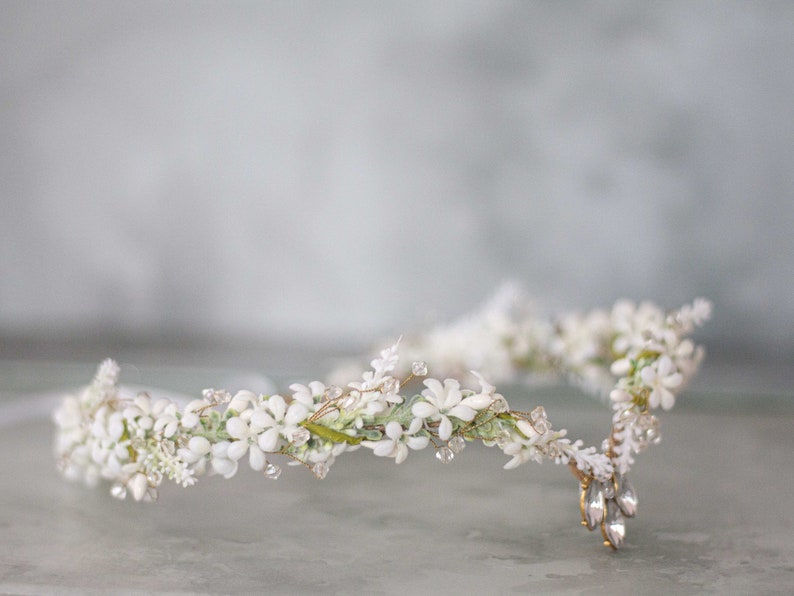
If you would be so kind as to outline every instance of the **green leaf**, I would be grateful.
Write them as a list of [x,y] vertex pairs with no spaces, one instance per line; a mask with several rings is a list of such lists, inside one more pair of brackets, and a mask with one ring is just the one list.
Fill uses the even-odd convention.
[[353,445],[360,444],[364,437],[352,436],[348,435],[321,425],[309,422],[303,422],[301,425],[315,435],[332,441],[336,443],[347,443]]

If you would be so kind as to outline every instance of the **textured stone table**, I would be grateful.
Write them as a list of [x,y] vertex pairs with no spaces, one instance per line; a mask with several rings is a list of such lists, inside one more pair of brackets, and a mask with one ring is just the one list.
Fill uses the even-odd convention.
[[[46,414],[56,397],[41,387],[74,385],[77,368],[35,363],[0,365],[0,484],[0,593],[25,594],[186,593],[462,594],[557,593],[789,593],[794,585],[794,521],[790,464],[794,448],[794,408],[789,397],[723,395],[706,391],[683,395],[676,410],[662,417],[663,443],[642,455],[631,476],[640,498],[639,516],[629,522],[626,546],[618,553],[602,546],[599,532],[588,533],[579,523],[577,482],[565,467],[530,464],[509,472],[500,469],[506,458],[499,451],[472,444],[448,466],[436,462],[430,450],[411,454],[401,466],[363,450],[340,457],[325,480],[317,480],[302,468],[286,468],[279,481],[270,481],[244,467],[233,480],[204,477],[193,490],[164,485],[157,505],[115,501],[104,491],[66,482],[57,475],[51,453],[52,426]],[[518,388],[506,396],[516,408],[543,401],[554,425],[567,427],[573,436],[599,441],[608,428],[609,411],[573,390],[555,388],[545,392]],[[177,371],[167,380],[178,383],[182,374],[186,389],[205,379]]]

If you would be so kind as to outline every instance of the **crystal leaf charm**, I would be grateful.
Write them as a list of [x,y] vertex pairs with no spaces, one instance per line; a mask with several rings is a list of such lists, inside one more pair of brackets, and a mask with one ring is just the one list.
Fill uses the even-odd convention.
[[604,538],[610,546],[616,549],[620,547],[625,537],[625,520],[620,509],[615,501],[608,501],[607,503],[605,516],[601,526]]
[[616,490],[615,501],[624,515],[628,517],[634,517],[636,513],[638,501],[636,493],[632,485],[626,477],[615,472],[615,482]]
[[582,492],[580,506],[581,504],[582,517],[585,524],[589,530],[593,530],[604,519],[605,501],[600,482],[593,479]]

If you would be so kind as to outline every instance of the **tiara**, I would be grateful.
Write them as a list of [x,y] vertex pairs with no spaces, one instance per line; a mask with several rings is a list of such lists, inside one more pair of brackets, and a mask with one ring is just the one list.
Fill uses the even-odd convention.
[[[244,457],[252,468],[272,480],[280,478],[283,463],[305,467],[322,480],[339,455],[362,448],[401,464],[412,451],[432,448],[438,461],[447,465],[471,442],[498,447],[509,459],[503,468],[511,469],[527,462],[548,460],[568,466],[578,481],[581,523],[590,530],[600,528],[604,544],[617,550],[625,539],[626,519],[636,516],[638,496],[628,477],[635,455],[661,440],[656,412],[672,408],[677,394],[696,371],[704,352],[686,336],[710,317],[711,304],[703,298],[669,313],[650,303],[617,302],[612,309],[571,313],[552,319],[536,318],[516,292],[507,289],[476,313],[413,338],[407,337],[382,350],[363,373],[348,365],[330,374],[329,381],[289,385],[289,391],[270,395],[205,388],[201,397],[181,406],[176,401],[128,391],[119,385],[119,365],[109,359],[101,363],[92,382],[77,393],[64,396],[53,417],[57,428],[55,450],[59,469],[66,478],[93,486],[108,480],[113,498],[155,502],[164,478],[188,488],[204,473],[233,477]],[[513,410],[491,382],[516,383],[550,376],[565,377],[612,404],[610,432],[598,449],[568,437],[566,430],[553,427],[542,405],[527,411]]]

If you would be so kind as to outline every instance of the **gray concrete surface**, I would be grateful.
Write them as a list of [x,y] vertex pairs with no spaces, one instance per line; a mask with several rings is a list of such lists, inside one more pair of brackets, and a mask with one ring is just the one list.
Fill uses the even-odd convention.
[[[631,476],[640,496],[639,516],[629,523],[626,547],[617,554],[602,546],[599,536],[579,526],[577,483],[565,467],[529,465],[509,472],[502,470],[503,455],[481,446],[470,446],[448,467],[437,462],[430,452],[414,453],[400,466],[362,451],[342,456],[322,482],[301,468],[288,468],[275,483],[245,469],[231,480],[204,477],[192,490],[166,486],[155,506],[115,501],[103,490],[91,490],[59,478],[51,454],[52,426],[46,415],[57,394],[26,394],[18,377],[13,394],[2,386],[9,367],[0,367],[0,429],[0,594],[223,593],[509,594],[513,593],[612,594],[789,593],[794,585],[794,551],[791,476],[787,473],[794,448],[792,399],[727,395],[691,393],[681,397],[676,410],[663,417],[663,444],[642,455]],[[542,400],[554,422],[593,442],[607,430],[609,413],[571,389],[536,392],[520,388],[510,392],[511,403],[523,407]],[[39,382],[33,363],[24,372],[32,386]]]

